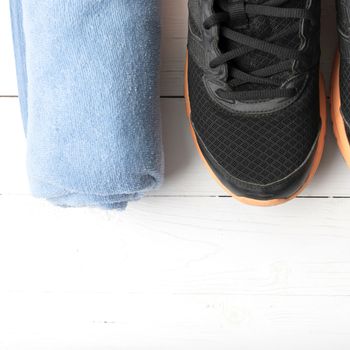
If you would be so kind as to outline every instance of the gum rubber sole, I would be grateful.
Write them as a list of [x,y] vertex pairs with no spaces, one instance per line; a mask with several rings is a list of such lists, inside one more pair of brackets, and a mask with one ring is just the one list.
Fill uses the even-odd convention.
[[337,51],[334,62],[333,68],[331,88],[331,115],[332,119],[333,129],[337,142],[339,148],[346,163],[350,168],[350,146],[346,131],[345,123],[341,111],[340,83],[340,76],[339,78],[340,70],[340,56],[339,51]]
[[188,84],[188,52],[186,53],[185,76],[185,90],[186,112],[188,118],[191,135],[197,150],[201,158],[209,173],[224,190],[233,198],[244,204],[263,207],[274,206],[286,203],[296,197],[306,188],[313,178],[319,166],[323,153],[324,148],[327,124],[327,114],[326,103],[325,86],[323,77],[320,74],[320,105],[321,129],[312,166],[309,174],[306,180],[299,190],[292,195],[286,198],[281,198],[269,200],[259,200],[247,197],[239,196],[231,191],[224,185],[222,183],[211,168],[201,151],[199,144],[190,120],[191,112]]

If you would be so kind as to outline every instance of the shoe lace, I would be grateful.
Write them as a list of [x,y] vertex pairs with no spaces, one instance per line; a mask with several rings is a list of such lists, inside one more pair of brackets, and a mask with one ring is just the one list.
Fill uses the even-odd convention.
[[[295,96],[296,89],[289,87],[276,77],[283,73],[293,71],[294,62],[303,58],[303,52],[301,42],[298,48],[284,47],[273,43],[294,34],[298,36],[301,19],[312,21],[311,13],[309,9],[283,7],[289,0],[268,0],[255,4],[249,3],[244,0],[214,0],[214,13],[204,21],[204,28],[208,30],[217,25],[219,32],[219,40],[225,40],[224,50],[220,47],[221,54],[210,62],[210,67],[214,69],[225,64],[229,65],[227,85],[229,89],[219,89],[217,92],[220,97],[229,100],[260,100]],[[294,19],[293,24],[273,33],[266,38],[260,39],[238,30],[249,25],[249,19],[256,16],[262,16],[283,19]],[[234,61],[256,50],[277,57],[276,63],[248,71],[240,68]],[[242,90],[248,86],[250,89]]]

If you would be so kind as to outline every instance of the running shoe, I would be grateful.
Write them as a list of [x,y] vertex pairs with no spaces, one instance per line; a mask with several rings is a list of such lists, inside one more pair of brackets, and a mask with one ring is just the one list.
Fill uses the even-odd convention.
[[350,1],[343,0],[337,0],[337,18],[339,38],[339,49],[337,52],[334,64],[332,80],[331,97],[331,106],[333,126],[338,145],[348,166],[350,166],[350,82]]
[[185,71],[185,97],[191,132],[198,151],[212,176],[224,187],[231,196],[247,204],[265,206],[281,204],[297,196],[314,176],[322,157],[326,130],[326,102],[323,81],[319,73],[320,45],[320,0],[189,0],[189,25],[187,57]]

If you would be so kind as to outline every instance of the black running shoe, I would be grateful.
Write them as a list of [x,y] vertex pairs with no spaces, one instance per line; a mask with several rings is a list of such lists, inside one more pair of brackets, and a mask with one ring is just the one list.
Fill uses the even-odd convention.
[[247,204],[260,205],[273,205],[282,203],[295,197],[315,174],[322,155],[326,128],[326,112],[323,82],[319,75],[320,39],[320,0],[189,0],[189,24],[188,47],[185,82],[187,111],[194,140],[200,154],[212,174],[232,196]]
[[340,149],[348,165],[350,166],[350,82],[350,1],[346,0],[337,0],[337,9],[339,41],[339,50],[336,55],[333,71],[331,100],[332,108],[332,117],[334,132]]

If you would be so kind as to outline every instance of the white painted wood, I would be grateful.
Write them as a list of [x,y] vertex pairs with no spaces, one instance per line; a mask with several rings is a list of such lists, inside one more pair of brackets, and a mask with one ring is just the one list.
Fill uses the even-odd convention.
[[9,0],[1,0],[0,3],[0,96],[7,95],[17,95],[17,85],[15,73],[15,67],[13,49],[12,42],[11,27],[9,11]]
[[21,118],[18,98],[13,97],[9,98],[0,98],[0,158],[1,162],[0,169],[0,194],[11,193],[29,193],[29,187],[27,179],[25,158],[26,154],[26,142]]
[[[187,31],[187,0],[161,0],[162,10],[162,25],[163,29],[162,52],[162,64],[161,69],[162,75],[161,94],[164,96],[183,96],[183,72]],[[1,49],[0,62],[0,95],[17,95],[15,74],[12,49],[8,4],[8,0],[0,0],[0,45]],[[322,64],[322,69],[328,82],[336,43],[334,0],[324,0],[322,3],[323,7],[322,24],[322,45],[323,49]]]
[[[25,140],[22,128],[17,98],[0,98],[0,350],[113,350],[164,350],[198,350],[296,350],[348,350],[350,346],[350,198],[334,198],[350,196],[350,171],[345,165],[334,142],[332,132],[328,136],[326,153],[316,178],[300,198],[278,208],[255,208],[243,206],[225,195],[210,177],[200,161],[189,134],[182,98],[162,99],[162,103],[166,164],[166,180],[162,189],[139,202],[131,204],[125,213],[86,209],[62,209],[30,197],[25,168]],[[183,65],[187,27],[186,0],[162,0],[163,41],[162,56],[162,95],[179,96],[183,94]],[[0,95],[17,95],[12,52],[7,0],[0,0]],[[323,0],[322,67],[328,78],[336,42],[334,8],[334,0]]]
[[246,208],[227,198],[149,198],[131,205],[126,213],[108,213],[98,210],[76,209],[60,209],[29,197],[1,196],[0,207],[2,227],[8,228],[0,236],[0,273],[1,279],[0,302],[0,344],[2,349],[215,349],[302,349],[347,350],[350,343],[350,276],[348,199],[299,199],[286,206],[275,208]]
[[298,199],[284,206],[269,208],[246,207],[228,198],[148,198],[129,205],[129,210],[122,213],[88,209],[67,209],[54,207],[46,202],[26,196],[7,195],[0,198],[1,225],[7,229],[0,236],[0,260],[1,292],[91,293],[170,294],[188,295],[197,294],[299,296],[350,296],[350,223],[348,199]]
[[235,348],[247,350],[258,350],[262,349],[279,350],[311,349],[324,350],[334,349],[341,350],[348,350],[349,341],[348,316],[350,312],[349,297],[283,297],[215,295],[183,295],[152,293],[148,294],[114,293],[59,293],[10,293],[0,294],[7,316],[6,320],[0,316],[1,335],[0,340],[3,349],[10,350],[26,349],[31,350],[80,350],[84,349],[109,350],[120,349],[141,350],[145,349],[160,350],[166,349],[173,350],[191,349],[198,350],[231,350]]
[[[226,194],[210,176],[201,161],[196,151],[189,133],[188,122],[185,116],[184,103],[183,99],[173,99],[162,99],[162,108],[166,166],[166,179],[163,187],[151,195],[182,196],[190,195],[195,196],[217,196]],[[0,98],[0,158],[2,162],[0,176],[0,193],[7,194],[29,194],[25,165],[25,140],[21,122],[17,98]],[[319,170],[313,182],[301,196],[345,196],[350,197],[350,171],[346,166],[335,143],[333,135],[329,126],[329,130],[325,154]]]

